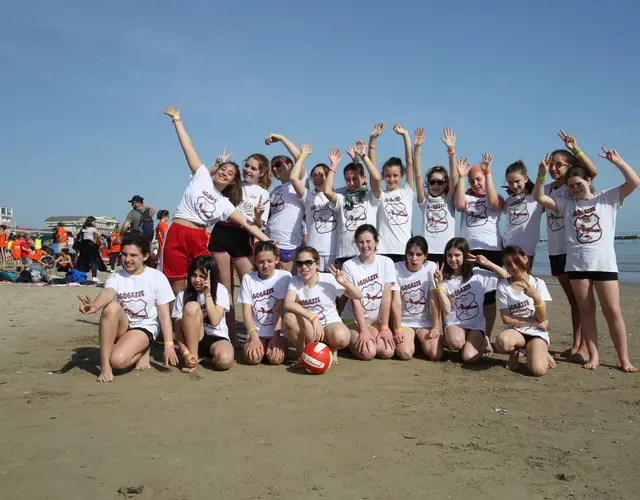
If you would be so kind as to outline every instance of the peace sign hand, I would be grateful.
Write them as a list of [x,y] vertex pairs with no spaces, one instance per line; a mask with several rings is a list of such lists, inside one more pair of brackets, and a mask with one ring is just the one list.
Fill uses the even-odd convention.
[[468,261],[478,264],[482,266],[486,267],[489,261],[488,260],[485,256],[481,255],[476,255],[469,253],[467,254],[468,258]]
[[414,138],[414,147],[418,147],[422,145],[425,141],[426,137],[425,136],[424,129],[423,127],[419,127],[415,129]]
[[345,286],[349,283],[346,277],[342,271],[336,268],[332,265],[330,265],[328,269],[329,271],[340,285]]
[[180,110],[179,108],[175,109],[171,106],[168,106],[164,108],[163,113],[168,116],[169,116],[173,119],[179,118],[180,116]]
[[547,152],[544,159],[539,163],[538,176],[542,177],[546,176],[549,170],[551,161],[551,155]]
[[206,280],[203,284],[203,293],[205,296],[211,295],[211,272],[209,269],[207,272]]
[[471,167],[470,166],[467,158],[465,157],[459,157],[456,163],[456,168],[460,177],[466,177],[469,173]]
[[576,139],[571,134],[567,134],[562,128],[558,134],[558,135],[563,141],[568,149],[575,154],[579,149]]
[[625,162],[622,158],[617,152],[616,150],[608,150],[605,146],[600,146],[604,154],[600,153],[599,156],[609,161],[615,165],[620,166],[621,164],[625,164]]
[[233,153],[232,152],[227,155],[226,150],[226,148],[224,148],[223,153],[217,157],[214,167],[219,167],[223,164],[226,163]]
[[442,287],[444,279],[443,271],[444,269],[444,263],[443,263],[438,266],[434,272],[434,282],[437,288],[438,288]]
[[528,281],[522,280],[518,282],[521,286],[524,293],[535,301],[539,300],[540,297],[538,292]]
[[374,126],[374,128],[370,134],[370,138],[377,138],[380,136],[384,129],[384,122],[380,121]]
[[79,311],[84,315],[88,315],[97,313],[97,309],[90,298],[87,296],[84,297],[78,296],[78,298],[81,302],[81,305],[79,307]]
[[442,135],[440,138],[443,143],[449,148],[453,149],[455,146],[456,140],[456,136],[452,129],[448,127],[447,127],[443,129],[444,138]]
[[265,210],[265,208],[263,204],[263,199],[261,195],[259,203],[255,206],[254,210],[254,214],[256,218],[261,218]]

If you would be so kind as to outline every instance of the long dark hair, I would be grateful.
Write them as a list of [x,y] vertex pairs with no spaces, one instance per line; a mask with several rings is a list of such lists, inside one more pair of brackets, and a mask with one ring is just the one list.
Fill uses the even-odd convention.
[[212,297],[214,304],[217,304],[216,297],[217,289],[219,281],[219,270],[213,258],[209,255],[202,255],[195,258],[189,265],[186,287],[184,293],[183,305],[186,305],[188,302],[197,300],[197,292],[193,286],[190,279],[193,274],[197,271],[202,272],[205,276],[210,271],[210,288]]
[[[565,184],[568,184],[568,179],[572,177],[579,177],[587,181],[592,181],[592,178],[586,168],[580,165],[573,165],[566,170],[565,175]],[[595,193],[595,189],[593,185],[594,184],[590,184],[590,191],[592,194]]]
[[453,269],[448,265],[447,256],[449,250],[454,249],[460,250],[463,255],[463,263],[461,267],[461,274],[465,283],[467,281],[472,277],[473,273],[474,264],[468,260],[469,248],[467,240],[463,238],[458,237],[450,239],[445,247],[444,256],[443,276],[445,280],[450,279],[454,276]]
[[428,243],[423,236],[412,236],[408,241],[405,248],[405,257],[409,250],[413,247],[418,247],[427,257],[428,253]]
[[[507,167],[505,174],[505,177],[511,173],[515,173],[519,174],[523,176],[528,176],[527,168],[522,160],[518,160]],[[525,185],[525,190],[527,194],[531,194],[534,188],[534,184],[529,177]],[[510,195],[514,194],[508,190]]]
[[528,257],[521,247],[516,245],[509,245],[504,248],[503,253],[503,260],[508,257],[512,259],[522,271],[528,272],[528,262],[526,265],[524,261]]
[[96,222],[96,218],[92,216],[88,216],[90,217],[87,217],[82,227],[84,229],[91,226],[91,223],[95,223]]
[[231,183],[221,191],[222,195],[229,199],[230,202],[235,206],[239,205],[242,201],[243,197],[243,189],[239,165],[236,163],[231,161],[227,161],[218,167],[221,168],[226,165],[231,165],[235,167],[235,172],[234,177]]

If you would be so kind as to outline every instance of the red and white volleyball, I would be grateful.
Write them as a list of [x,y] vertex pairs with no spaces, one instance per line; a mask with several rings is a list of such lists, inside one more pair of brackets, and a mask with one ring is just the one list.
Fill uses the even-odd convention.
[[330,347],[323,343],[319,342],[315,342],[306,345],[301,356],[301,363],[306,372],[313,374],[323,374],[331,367],[332,361],[332,353]]

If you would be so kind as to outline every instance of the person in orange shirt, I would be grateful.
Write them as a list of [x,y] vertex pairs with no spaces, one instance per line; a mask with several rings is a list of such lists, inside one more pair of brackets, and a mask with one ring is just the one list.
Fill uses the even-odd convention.
[[159,210],[157,214],[157,218],[159,222],[156,228],[156,238],[158,246],[157,255],[157,260],[159,261],[161,257],[165,239],[166,232],[168,228],[169,212],[168,210]]
[[58,227],[55,234],[55,241],[58,245],[58,252],[61,252],[62,248],[67,248],[67,232],[64,226],[64,222],[59,222]]
[[113,271],[114,273],[116,264],[116,262],[118,266],[122,266],[121,259],[121,234],[120,236],[121,229],[119,224],[116,224],[110,235],[109,261],[112,273]]
[[3,267],[6,263],[8,256],[8,243],[7,226],[3,224],[4,225],[0,225],[0,256],[1,264]]

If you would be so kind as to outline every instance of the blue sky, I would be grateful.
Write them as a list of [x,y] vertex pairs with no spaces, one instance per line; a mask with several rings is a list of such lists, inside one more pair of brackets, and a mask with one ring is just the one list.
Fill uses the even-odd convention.
[[[586,153],[596,158],[600,143],[617,149],[630,164],[640,169],[640,101],[638,94],[640,35],[636,25],[640,9],[634,1],[436,2],[335,1],[311,2],[97,1],[5,2],[0,37],[1,90],[3,97],[0,205],[13,206],[18,224],[38,227],[50,215],[112,215],[122,220],[131,194],[142,194],[149,205],[173,211],[188,180],[188,171],[169,119],[161,114],[165,104],[179,106],[198,153],[210,165],[225,146],[238,162],[251,153],[281,154],[281,146],[264,147],[263,138],[270,132],[283,133],[297,143],[312,142],[314,151],[310,161],[324,161],[330,146],[346,147],[358,138],[365,139],[376,121],[385,120],[387,129],[379,141],[378,160],[403,153],[401,139],[390,131],[394,121],[413,131],[416,126],[426,127],[425,167],[448,161],[439,137],[444,126],[452,126],[458,135],[458,152],[478,161],[482,150],[495,153],[494,172],[501,172],[511,162],[521,157],[533,172],[545,152],[563,146],[556,134],[561,127],[575,135]],[[639,229],[640,192],[628,198],[619,218],[618,229]],[[620,184],[621,174],[604,160],[599,160],[598,189]]]

